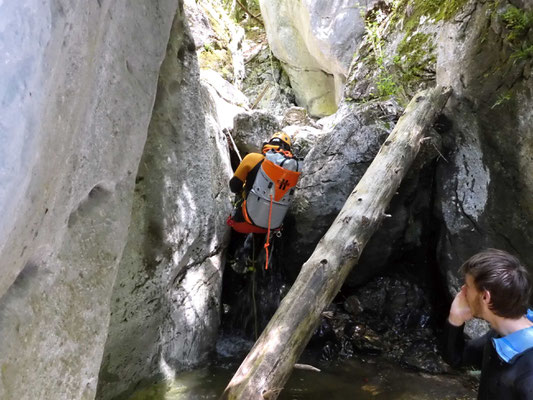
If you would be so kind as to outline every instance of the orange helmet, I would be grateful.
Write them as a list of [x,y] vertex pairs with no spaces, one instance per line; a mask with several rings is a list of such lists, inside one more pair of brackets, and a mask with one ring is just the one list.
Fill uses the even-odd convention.
[[[291,140],[289,136],[285,132],[279,131],[275,133],[274,133],[271,138],[269,142],[269,144],[277,144],[276,142],[282,141],[286,146],[281,146],[283,147],[287,147],[288,145],[287,151],[292,145]],[[281,145],[283,144],[279,143]]]

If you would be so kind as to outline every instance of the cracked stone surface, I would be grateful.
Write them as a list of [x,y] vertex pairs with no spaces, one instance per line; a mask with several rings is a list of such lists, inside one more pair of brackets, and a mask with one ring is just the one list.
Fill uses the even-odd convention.
[[281,129],[280,119],[268,112],[260,110],[254,110],[240,113],[235,116],[234,120],[233,139],[243,158],[247,153],[256,152],[261,152],[262,147],[264,142],[269,140],[273,133]]
[[[376,101],[358,105],[344,103],[336,114],[318,122],[325,129],[311,141],[311,148],[305,157],[302,174],[289,215],[286,219],[280,262],[284,262],[294,279],[301,266],[311,255],[320,239],[325,233],[374,158],[383,142],[393,129],[403,110],[394,100]],[[399,259],[422,259],[429,236],[428,223],[432,210],[432,186],[434,171],[434,160],[440,145],[440,137],[433,131],[427,135],[432,139],[422,146],[419,155],[391,203],[387,212],[391,217],[384,220],[365,248],[358,263],[345,282],[345,288],[354,288],[395,265]]]
[[[360,105],[352,105],[344,104],[327,125],[332,130],[322,132],[315,140],[305,158],[301,179],[298,184],[293,203],[285,222],[284,243],[290,243],[283,251],[283,260],[291,271],[294,278],[302,265],[312,253],[319,240],[325,233],[377,153],[381,144],[392,130],[403,109],[392,101],[376,101]],[[352,286],[377,273],[386,265],[394,247],[406,236],[407,221],[411,216],[416,203],[410,199],[417,190],[418,177],[410,177],[414,183],[405,184],[404,194],[396,198],[392,207],[393,218],[388,218],[374,239],[368,245],[364,252],[355,274],[348,279],[347,284]],[[418,237],[422,232],[412,234]],[[428,198],[429,192],[423,195]]]

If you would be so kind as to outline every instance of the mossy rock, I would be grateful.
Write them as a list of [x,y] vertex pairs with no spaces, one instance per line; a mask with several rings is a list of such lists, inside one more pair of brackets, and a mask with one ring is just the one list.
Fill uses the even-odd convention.
[[469,0],[448,0],[444,1],[440,0],[401,0],[393,9],[393,14],[391,18],[393,23],[402,21],[404,26],[405,33],[411,33],[416,30],[420,23],[420,19],[424,16],[431,19],[436,22],[449,20],[460,12]]
[[231,81],[233,80],[233,74],[232,57],[231,52],[227,49],[223,49],[215,50],[210,47],[206,47],[198,52],[199,65],[203,69],[210,69],[219,72],[226,80]]
[[511,5],[507,8],[502,17],[504,23],[507,30],[506,41],[514,51],[511,58],[518,60],[525,60],[533,58],[533,11],[529,11],[527,12]]
[[405,36],[397,48],[397,54],[393,60],[394,65],[399,68],[398,80],[400,84],[407,87],[411,90],[415,88],[411,87],[422,81],[432,81],[435,79],[436,61],[436,48],[433,35],[418,32],[412,35]]

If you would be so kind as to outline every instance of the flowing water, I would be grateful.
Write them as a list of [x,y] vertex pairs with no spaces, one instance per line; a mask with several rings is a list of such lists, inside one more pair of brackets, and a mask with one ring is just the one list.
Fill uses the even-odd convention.
[[[476,399],[476,393],[472,379],[461,378],[453,375],[429,375],[406,371],[398,366],[379,359],[372,359],[364,361],[351,359],[317,366],[321,368],[321,373],[304,370],[295,370],[285,388],[277,399],[282,400],[371,400],[439,400]],[[234,373],[236,366],[231,367],[214,367],[182,373],[173,382],[157,384],[137,392],[128,400],[193,400],[210,399],[217,400]]]

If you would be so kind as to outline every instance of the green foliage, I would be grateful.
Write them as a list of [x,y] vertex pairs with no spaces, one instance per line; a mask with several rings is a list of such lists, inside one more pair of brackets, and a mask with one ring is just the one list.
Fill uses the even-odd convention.
[[526,44],[526,45],[519,49],[514,52],[511,56],[512,59],[517,60],[528,59],[533,58],[533,44],[529,45]]
[[507,39],[511,42],[522,39],[526,35],[528,31],[533,25],[533,11],[529,12],[525,12],[514,6],[510,6],[508,10],[503,14],[503,19],[509,32]]
[[495,103],[491,106],[491,109],[493,109],[504,104],[508,102],[512,99],[512,95],[511,92],[505,92],[507,93],[500,94],[497,99]]
[[508,32],[506,36],[506,40],[514,51],[510,58],[518,60],[533,58],[533,43],[528,38],[528,33],[533,27],[533,11],[526,12],[514,6],[510,6],[502,17]]
[[[235,22],[242,25],[245,29],[245,30],[249,28],[249,26],[255,26],[260,25],[257,20],[249,15],[248,12],[258,18],[260,14],[260,9],[259,0],[223,0],[223,6],[224,8]],[[246,25],[241,23],[246,20]]]
[[377,85],[378,93],[379,97],[384,97],[396,94],[398,91],[398,86],[394,80],[392,75],[386,71],[387,70],[383,67],[380,72],[377,79]]
[[365,18],[366,37],[372,48],[372,55],[377,65],[379,72],[376,82],[377,90],[378,90],[377,97],[383,97],[392,95],[397,92],[398,87],[389,71],[388,71],[384,61],[383,44],[383,39],[381,33],[381,26],[378,18],[374,14],[369,18]]

